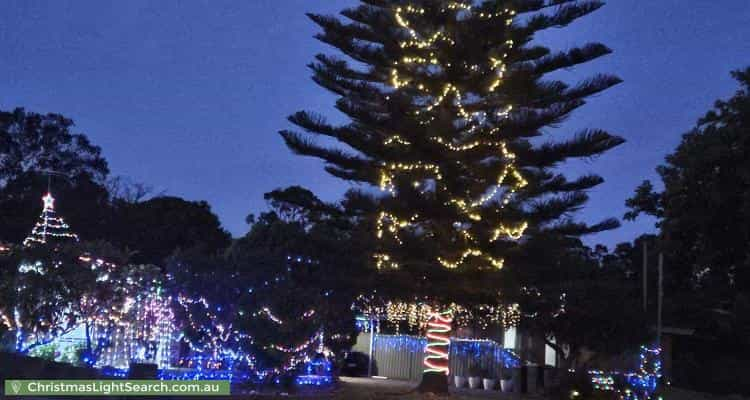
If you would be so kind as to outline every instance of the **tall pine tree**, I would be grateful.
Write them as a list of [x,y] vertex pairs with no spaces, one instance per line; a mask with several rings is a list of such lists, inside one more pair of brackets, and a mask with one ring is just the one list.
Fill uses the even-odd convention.
[[[349,194],[349,203],[362,206],[359,214],[371,217],[376,246],[372,262],[382,270],[412,271],[413,285],[428,286],[439,279],[430,296],[455,287],[477,302],[481,295],[496,296],[499,289],[490,279],[506,265],[531,263],[523,244],[552,236],[555,243],[617,226],[616,219],[589,225],[572,220],[571,214],[587,202],[586,191],[603,182],[598,175],[586,175],[570,180],[555,167],[566,160],[596,156],[624,142],[602,130],[588,130],[559,139],[541,140],[543,129],[562,122],[589,97],[620,83],[620,78],[600,74],[573,85],[544,76],[611,53],[607,47],[596,42],[558,53],[531,42],[537,32],[563,26],[602,7],[602,1],[540,0],[449,1],[443,0],[362,0],[359,6],[341,11],[346,19],[314,14],[308,16],[324,30],[316,38],[340,50],[347,58],[320,54],[310,66],[315,82],[338,96],[336,108],[350,118],[345,125],[333,125],[313,112],[297,112],[289,120],[306,132],[281,131],[282,137],[295,153],[324,159],[328,173],[345,180],[381,188],[380,196],[367,191]],[[336,139],[342,146],[328,147],[314,142],[316,135]]]

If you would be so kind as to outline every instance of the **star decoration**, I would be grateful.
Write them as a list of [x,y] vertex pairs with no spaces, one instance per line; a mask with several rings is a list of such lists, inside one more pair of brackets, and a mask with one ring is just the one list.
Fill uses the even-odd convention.
[[54,200],[55,200],[50,193],[47,193],[43,198],[44,210],[54,209]]

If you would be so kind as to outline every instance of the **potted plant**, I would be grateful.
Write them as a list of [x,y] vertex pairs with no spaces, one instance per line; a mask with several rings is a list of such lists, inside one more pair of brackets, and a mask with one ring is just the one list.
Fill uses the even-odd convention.
[[483,369],[482,373],[483,379],[482,381],[484,390],[493,390],[495,387],[497,382],[496,380],[490,373],[487,369]]
[[475,364],[471,364],[469,367],[469,374],[468,381],[470,389],[479,389],[482,383],[481,374],[481,369]]
[[501,388],[502,392],[507,393],[511,392],[513,388],[512,382],[512,371],[507,368],[503,368],[501,372],[500,381]]
[[466,377],[458,375],[455,375],[454,378],[454,383],[456,388],[461,388],[465,386],[467,382],[467,381]]

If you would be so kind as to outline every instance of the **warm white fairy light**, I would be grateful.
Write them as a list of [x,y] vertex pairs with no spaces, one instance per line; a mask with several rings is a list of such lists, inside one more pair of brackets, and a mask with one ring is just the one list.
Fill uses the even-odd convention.
[[386,145],[398,144],[403,145],[410,145],[411,143],[407,140],[403,139],[400,135],[395,135],[385,140],[384,143]]
[[393,301],[378,306],[369,304],[365,296],[360,296],[357,301],[356,309],[367,317],[387,321],[393,324],[404,322],[412,329],[419,330],[424,328],[432,313],[438,310],[450,311],[454,318],[454,323],[458,326],[464,327],[475,326],[485,330],[492,326],[500,325],[506,328],[518,326],[521,317],[519,304],[503,305],[479,305],[468,308],[455,303],[441,306],[436,308],[425,302],[414,301],[414,302]]
[[[424,98],[430,99],[425,106],[418,108],[414,112],[423,126],[435,121],[438,108],[452,110],[458,120],[463,121],[465,133],[475,135],[482,131],[493,140],[477,139],[456,141],[439,136],[433,136],[428,139],[450,151],[458,152],[471,151],[485,147],[498,149],[505,164],[490,190],[473,198],[453,198],[447,205],[453,205],[463,216],[461,221],[457,221],[456,227],[466,241],[464,249],[460,251],[454,260],[442,255],[436,260],[447,269],[459,268],[470,258],[481,258],[492,268],[501,269],[504,265],[504,260],[485,253],[483,240],[496,241],[503,237],[512,240],[520,240],[529,225],[524,220],[512,225],[499,224],[487,235],[475,235],[470,232],[475,223],[483,220],[482,208],[489,202],[497,199],[500,209],[509,204],[513,195],[527,184],[515,162],[516,156],[499,136],[499,127],[487,126],[488,114],[484,111],[469,111],[464,104],[465,97],[458,84],[449,82],[444,84],[438,92],[434,93],[424,84],[409,76],[414,68],[449,68],[450,63],[441,64],[439,55],[442,48],[457,44],[446,30],[440,29],[425,33],[420,33],[410,19],[423,17],[427,12],[426,8],[409,5],[394,8],[394,18],[398,26],[404,29],[409,37],[398,46],[405,52],[415,52],[401,56],[390,71],[390,84],[397,90],[407,87],[420,91]],[[434,190],[448,190],[441,182],[443,175],[440,166],[433,162],[413,161],[409,163],[384,163],[381,169],[379,183],[381,189],[396,195],[396,176],[410,176],[414,188],[420,187],[426,174],[435,181]],[[404,244],[398,232],[419,224],[418,216],[403,218],[388,212],[380,212],[376,224],[376,236],[381,240],[387,235],[400,245]],[[454,1],[447,4],[440,12],[467,13],[479,19],[505,18],[505,25],[511,26],[515,12],[509,9],[490,11],[477,8],[469,2]],[[463,65],[473,71],[485,71],[495,76],[487,88],[487,93],[493,93],[500,87],[507,72],[507,52],[499,56],[490,56],[485,65]],[[387,253],[376,253],[375,257],[377,268],[398,268],[399,264]],[[391,135],[384,140],[384,145],[412,146],[412,141],[403,139],[400,135]],[[507,118],[512,109],[512,104],[493,112],[498,118]],[[505,48],[510,51],[515,43],[510,39],[505,42]]]
[[512,239],[517,240],[521,238],[528,226],[528,223],[524,222],[517,227],[511,228],[502,225],[494,231],[490,240],[493,242],[503,235],[511,238]]

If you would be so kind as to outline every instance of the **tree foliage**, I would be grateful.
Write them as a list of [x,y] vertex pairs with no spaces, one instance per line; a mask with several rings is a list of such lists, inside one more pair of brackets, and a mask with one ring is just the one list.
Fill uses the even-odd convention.
[[193,202],[174,197],[161,196],[151,197],[153,191],[148,186],[130,181],[124,178],[109,176],[109,170],[100,148],[92,144],[85,134],[71,132],[75,125],[69,118],[56,114],[36,114],[19,108],[9,112],[0,111],[0,223],[3,227],[0,237],[0,241],[8,243],[20,243],[28,234],[42,208],[40,198],[51,188],[58,201],[58,211],[81,238],[91,241],[105,240],[121,248],[134,251],[133,262],[161,264],[174,250],[195,247],[211,254],[229,247],[230,236],[222,227],[206,202],[200,201]]
[[228,247],[231,239],[230,234],[223,229],[218,218],[205,201],[189,201],[176,197],[162,196],[134,203],[123,201],[116,201],[113,225],[117,227],[111,234],[113,241],[122,247],[134,250],[133,260],[138,263],[150,263],[161,264],[174,250],[196,248],[207,254],[214,254]]
[[80,227],[80,233],[87,238],[100,238],[94,235],[104,230],[108,216],[108,194],[103,184],[110,171],[99,147],[92,144],[84,134],[71,132],[75,125],[70,119],[58,114],[37,114],[17,107],[14,111],[0,111],[0,223],[3,227],[0,240],[12,243],[21,243],[41,210],[41,198],[48,188],[50,178],[59,197],[66,199],[61,205],[61,210],[71,222]]
[[86,340],[84,347],[87,363],[94,364],[101,352],[111,344],[93,340],[93,329],[112,329],[124,316],[125,298],[139,292],[156,277],[154,269],[132,266],[127,263],[127,256],[105,242],[71,243],[65,244],[47,244],[28,247],[14,247],[0,255],[0,266],[4,282],[0,296],[0,316],[5,329],[13,334],[15,350],[24,352],[49,342],[55,338],[80,326],[85,326]]
[[352,230],[337,206],[323,203],[307,190],[299,187],[292,187],[265,194],[273,210],[247,219],[253,223],[245,236],[235,241],[225,254],[217,257],[208,257],[185,253],[172,257],[169,266],[175,290],[184,298],[204,298],[206,303],[183,301],[179,317],[186,322],[188,340],[202,348],[216,348],[217,326],[230,327],[235,333],[221,344],[236,352],[253,355],[256,369],[269,372],[271,377],[286,374],[284,368],[296,366],[303,357],[313,355],[318,348],[321,333],[326,347],[336,351],[350,345],[354,326],[354,317],[351,305],[362,284],[362,268],[356,268],[362,253],[350,239]]
[[0,160],[0,187],[4,186],[28,172],[49,170],[67,174],[73,181],[84,177],[97,182],[103,182],[109,172],[106,160],[102,157],[100,148],[92,144],[85,135],[71,132],[74,125],[72,120],[58,114],[40,114],[26,111],[20,107],[10,112],[0,111],[0,152],[3,156]]
[[661,240],[668,258],[670,282],[685,290],[700,288],[700,293],[715,302],[730,301],[739,293],[750,294],[750,251],[747,245],[750,240],[750,68],[732,73],[740,84],[740,89],[728,100],[719,100],[691,131],[685,134],[675,151],[666,157],[666,163],[657,167],[664,189],[660,191],[655,190],[651,182],[645,181],[626,203],[630,209],[625,218],[634,219],[641,213],[657,216]]
[[[596,42],[559,53],[532,43],[536,32],[563,26],[602,7],[600,1],[483,1],[479,2],[364,0],[360,5],[340,12],[345,19],[311,13],[309,17],[324,30],[316,38],[337,49],[347,57],[319,54],[310,66],[314,81],[337,96],[336,108],[350,118],[348,124],[334,125],[316,113],[301,111],[288,118],[304,132],[282,131],[281,135],[293,152],[325,160],[327,172],[342,179],[385,189],[383,196],[366,191],[349,194],[351,212],[373,226],[375,264],[382,269],[397,269],[415,283],[423,283],[430,296],[463,294],[476,301],[497,297],[500,281],[494,272],[506,262],[513,268],[525,268],[523,245],[540,236],[554,235],[569,238],[616,227],[617,220],[606,220],[592,226],[571,220],[571,215],[588,201],[586,191],[603,182],[599,176],[591,175],[570,179],[555,168],[566,160],[596,156],[622,143],[622,139],[600,130],[587,130],[565,137],[542,141],[543,129],[563,121],[589,97],[621,82],[611,75],[597,75],[573,85],[547,77],[549,73],[581,64],[611,53],[607,47]],[[335,148],[316,143],[315,137],[332,138],[339,143]]]
[[564,366],[591,367],[599,361],[633,352],[650,339],[647,316],[643,311],[640,300],[640,281],[633,278],[632,253],[624,251],[624,245],[611,253],[603,245],[592,249],[580,243],[562,245],[546,240],[538,249],[543,255],[535,261],[548,267],[538,272],[539,276],[521,279],[534,282],[533,286],[522,287],[519,302],[522,311],[521,326],[531,332],[539,334],[561,357]]

